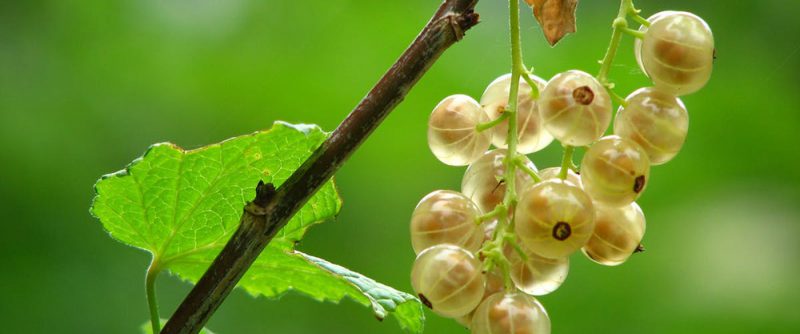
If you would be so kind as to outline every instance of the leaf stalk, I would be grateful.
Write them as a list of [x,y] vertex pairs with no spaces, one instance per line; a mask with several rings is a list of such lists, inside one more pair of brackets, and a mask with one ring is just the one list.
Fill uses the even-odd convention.
[[152,333],[160,333],[161,328],[158,303],[155,289],[155,285],[157,277],[160,272],[160,269],[157,258],[153,258],[145,276],[145,283],[146,295],[150,316],[150,320],[152,328]]

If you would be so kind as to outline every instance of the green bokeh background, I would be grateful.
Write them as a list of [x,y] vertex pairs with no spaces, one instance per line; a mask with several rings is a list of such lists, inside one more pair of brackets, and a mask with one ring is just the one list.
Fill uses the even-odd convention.
[[[147,316],[142,277],[150,255],[111,240],[88,212],[94,181],[102,174],[119,170],[155,142],[169,141],[192,148],[268,127],[275,120],[315,123],[332,131],[409,43],[439,3],[434,0],[378,1],[359,0],[295,1],[219,0],[14,1],[0,1],[0,265],[0,322],[7,333],[135,333]],[[689,10],[705,18],[714,30],[718,57],[712,79],[702,92],[683,98],[691,117],[690,134],[681,154],[669,164],[652,169],[652,182],[640,202],[648,218],[647,251],[620,267],[604,268],[574,254],[569,279],[557,292],[540,298],[552,318],[554,333],[800,333],[800,156],[800,2],[783,0],[745,1],[639,0],[645,16],[664,9]],[[478,7],[483,22],[446,53],[336,176],[345,204],[338,220],[313,228],[300,248],[410,292],[409,272],[413,257],[406,225],[418,199],[434,189],[458,189],[463,170],[438,163],[426,146],[426,121],[431,108],[444,96],[462,92],[478,97],[486,84],[509,69],[506,3],[499,0],[482,0]],[[208,325],[219,333],[400,333],[393,320],[377,323],[369,311],[347,300],[340,305],[317,303],[291,293],[277,302],[235,291]],[[547,46],[530,14],[523,15],[524,60],[545,78],[573,67],[595,73],[608,41],[618,1],[594,0],[581,2],[578,12],[579,31],[554,48]],[[610,75],[623,95],[647,84],[633,57],[631,38],[626,38]],[[191,286],[166,275],[157,282],[163,317],[167,317]],[[426,333],[466,333],[457,323],[429,314]],[[530,156],[540,168],[557,164],[561,149],[554,145]]]

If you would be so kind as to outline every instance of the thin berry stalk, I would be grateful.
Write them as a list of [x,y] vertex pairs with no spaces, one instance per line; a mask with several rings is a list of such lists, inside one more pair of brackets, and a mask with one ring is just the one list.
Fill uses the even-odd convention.
[[562,160],[561,168],[559,172],[559,178],[562,180],[566,180],[570,169],[574,164],[573,163],[572,157],[574,153],[574,146],[565,146],[563,155]]
[[510,263],[503,253],[506,233],[514,227],[511,212],[516,203],[515,175],[518,157],[516,150],[518,138],[517,133],[517,116],[519,87],[518,83],[524,70],[522,59],[520,31],[519,24],[519,0],[509,0],[509,20],[510,26],[512,66],[508,103],[508,107],[502,115],[508,119],[508,130],[506,142],[507,146],[507,153],[505,159],[506,169],[502,178],[506,186],[506,191],[502,205],[498,207],[502,210],[499,215],[498,223],[491,240],[479,251],[487,257],[484,270],[489,271],[496,267],[500,267],[504,281],[506,290],[513,290],[514,286],[510,276]]
[[505,112],[501,114],[500,115],[500,116],[488,122],[476,125],[476,129],[478,132],[482,132],[490,129],[498,125],[504,121],[509,117],[509,113]]
[[508,102],[508,108],[505,112],[508,116],[507,152],[505,164],[506,168],[503,178],[506,188],[503,204],[506,211],[500,220],[493,236],[493,242],[488,244],[492,248],[487,253],[492,255],[487,263],[491,266],[496,265],[500,267],[504,280],[506,290],[513,290],[514,286],[510,276],[510,264],[503,253],[506,231],[513,229],[513,219],[511,211],[515,206],[517,199],[515,178],[518,156],[516,149],[518,140],[517,131],[517,120],[519,84],[524,67],[522,59],[519,17],[519,0],[509,0],[509,15],[511,46],[511,77]]
[[608,74],[620,44],[624,31],[628,26],[627,15],[635,10],[632,0],[620,0],[620,7],[617,16],[613,22],[612,27],[612,34],[609,46],[603,59],[601,62],[601,67],[599,72],[597,78],[603,85],[610,89],[611,85],[608,81]]
[[614,59],[617,53],[623,34],[628,34],[640,38],[644,37],[637,31],[633,31],[628,28],[628,22],[627,17],[631,15],[636,22],[648,22],[643,18],[638,15],[639,11],[635,7],[632,0],[620,0],[620,5],[617,16],[614,20],[612,26],[612,34],[607,51],[602,61],[600,70],[596,78],[606,89],[613,101],[619,105],[625,107],[626,105],[625,99],[621,97],[613,90],[614,86],[608,79],[608,75]]

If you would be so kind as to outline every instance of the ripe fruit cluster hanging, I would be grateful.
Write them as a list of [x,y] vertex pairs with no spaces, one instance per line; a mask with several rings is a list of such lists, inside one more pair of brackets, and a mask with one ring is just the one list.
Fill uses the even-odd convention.
[[[613,91],[602,74],[599,79],[583,71],[569,70],[545,81],[528,72],[516,84],[509,73],[489,83],[480,101],[465,95],[451,95],[435,106],[429,120],[428,140],[431,151],[443,163],[455,166],[468,166],[459,191],[437,190],[424,197],[414,210],[410,225],[412,245],[417,255],[412,271],[412,285],[423,303],[442,316],[453,318],[477,333],[550,333],[551,324],[545,309],[535,297],[553,292],[565,281],[569,268],[569,256],[579,250],[595,263],[612,266],[622,264],[639,248],[645,231],[645,216],[636,202],[648,185],[651,166],[663,164],[672,159],[682,147],[688,130],[688,113],[678,96],[695,92],[704,86],[710,77],[714,53],[714,41],[709,27],[702,19],[690,13],[670,11],[656,14],[646,20],[633,13],[644,25],[637,31],[628,29],[627,33],[636,36],[635,53],[642,70],[651,78],[654,86],[638,89],[621,102],[615,117],[612,112]],[[525,155],[541,150],[556,140],[565,147],[565,159],[561,166],[539,170]],[[576,147],[586,149],[579,168],[572,163],[572,152]],[[516,112],[509,117],[509,101],[513,101],[511,84],[518,85]],[[510,117],[514,117],[516,134],[510,133]],[[605,135],[613,121],[613,134]],[[516,152],[509,152],[507,147],[516,147]]]

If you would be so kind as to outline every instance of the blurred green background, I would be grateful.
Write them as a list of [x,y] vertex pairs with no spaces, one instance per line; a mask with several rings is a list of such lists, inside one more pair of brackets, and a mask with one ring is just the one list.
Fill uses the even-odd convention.
[[[439,4],[434,0],[378,1],[357,0],[299,1],[216,0],[20,1],[0,1],[0,208],[2,231],[0,235],[0,322],[7,333],[134,333],[147,317],[142,278],[150,255],[111,240],[88,211],[96,178],[122,168],[154,142],[170,141],[191,148],[269,127],[274,120],[315,123],[332,131],[415,36]],[[568,280],[559,290],[541,299],[552,318],[554,333],[800,333],[800,122],[800,2],[783,0],[747,1],[638,0],[645,16],[664,9],[690,10],[706,19],[714,31],[718,57],[711,82],[699,93],[683,98],[691,117],[690,134],[681,154],[669,164],[653,168],[651,184],[640,202],[648,218],[647,251],[620,267],[599,267],[576,253]],[[458,189],[463,170],[438,163],[426,145],[426,121],[431,108],[446,95],[462,92],[477,97],[491,80],[509,70],[506,3],[500,0],[482,0],[478,7],[483,22],[446,53],[336,176],[345,204],[338,220],[313,228],[299,248],[410,292],[409,271],[414,257],[406,228],[416,201],[434,189]],[[400,333],[393,319],[379,324],[367,310],[347,300],[340,305],[320,304],[291,293],[278,302],[249,296],[237,290],[208,324],[217,333]],[[523,24],[525,59],[544,79],[572,67],[595,73],[608,41],[618,1],[581,1],[578,12],[578,32],[551,49],[525,8]],[[647,84],[633,57],[631,38],[626,38],[611,74],[621,95]],[[164,318],[168,316],[191,286],[164,274],[157,284]],[[429,314],[426,333],[466,333],[457,323]],[[556,165],[561,151],[554,145],[530,156],[540,168]]]

